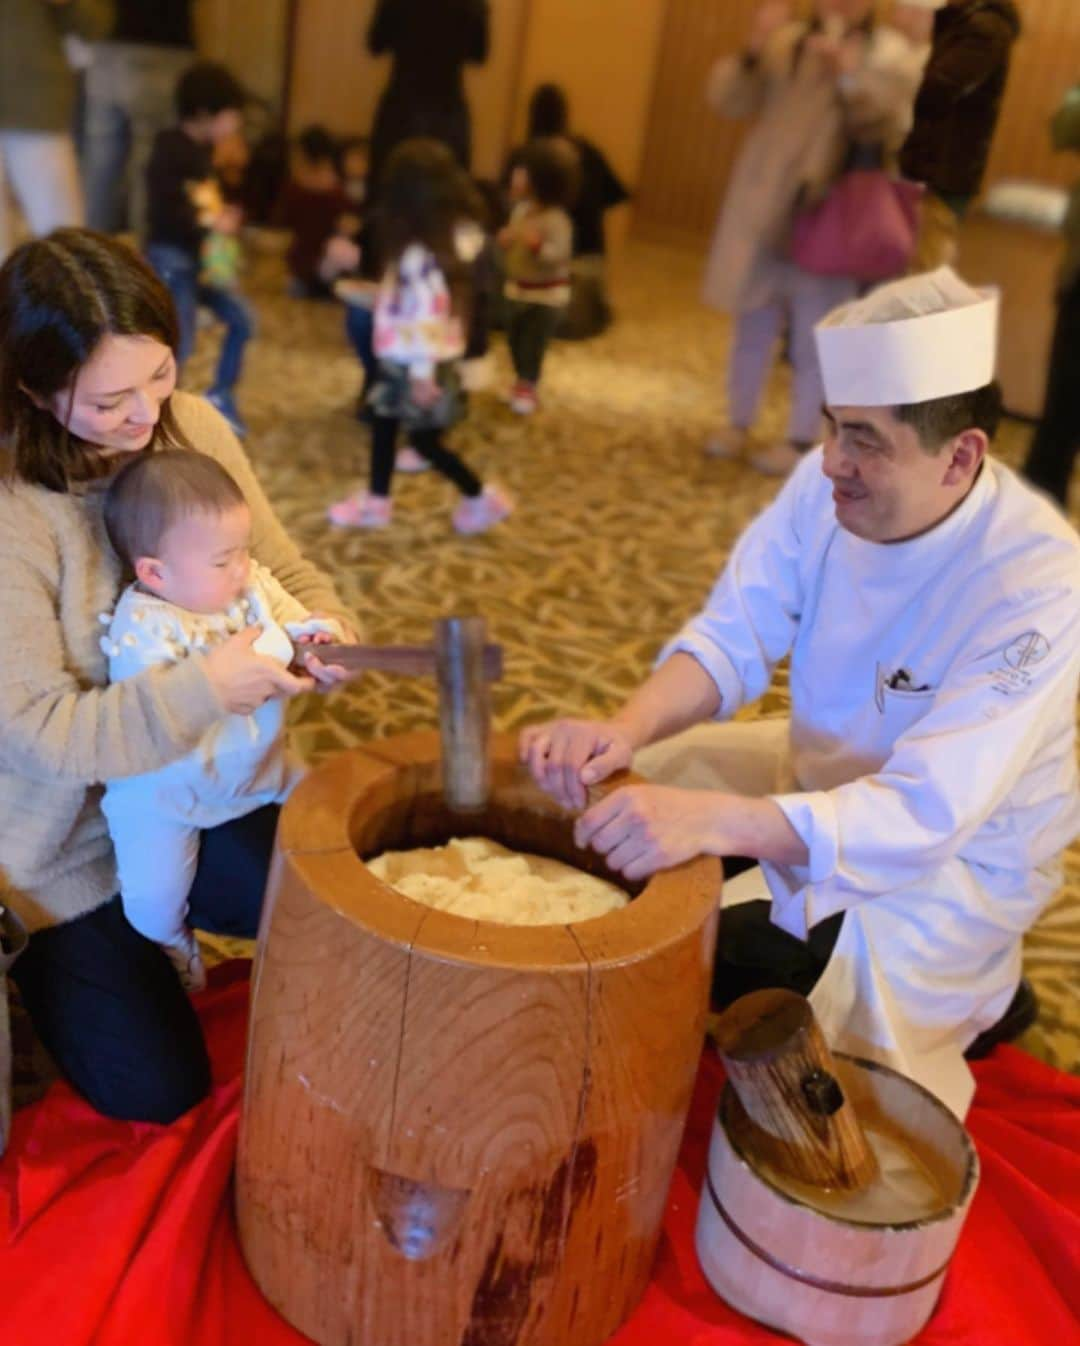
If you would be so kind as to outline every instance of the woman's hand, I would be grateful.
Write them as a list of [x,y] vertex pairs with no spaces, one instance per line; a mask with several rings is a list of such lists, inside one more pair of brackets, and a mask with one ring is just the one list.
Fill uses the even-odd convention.
[[224,710],[231,714],[249,715],[272,697],[291,697],[314,689],[313,678],[293,676],[274,659],[255,653],[252,647],[262,633],[262,626],[255,625],[246,628],[215,647],[205,657],[205,672]]
[[587,788],[630,766],[634,749],[627,732],[614,721],[561,719],[551,722],[526,728],[519,739],[519,759],[526,764],[535,783],[564,808],[581,809],[587,803]]
[[575,843],[582,848],[590,847],[606,857],[607,866],[630,879],[640,879],[715,850],[724,797],[716,792],[689,790],[657,785],[639,785],[618,789],[588,810],[575,824]]

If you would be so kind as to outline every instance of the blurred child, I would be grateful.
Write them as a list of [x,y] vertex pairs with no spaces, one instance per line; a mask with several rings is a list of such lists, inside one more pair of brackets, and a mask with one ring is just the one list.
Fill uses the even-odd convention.
[[514,203],[509,223],[499,232],[498,242],[505,251],[505,296],[508,302],[507,338],[517,380],[510,396],[510,407],[519,414],[529,415],[538,408],[538,388],[546,349],[571,295],[570,263],[574,231],[568,208],[577,193],[577,160],[567,141],[551,137],[532,140],[521,151],[511,176],[510,193]]
[[325,127],[313,124],[299,134],[291,160],[290,173],[279,200],[275,216],[278,223],[292,232],[292,242],[285,260],[291,276],[290,293],[302,298],[331,298],[334,279],[357,268],[360,260],[359,239],[362,217],[348,195],[339,170],[338,145]]
[[[182,365],[194,347],[198,305],[208,308],[226,327],[214,382],[207,395],[239,436],[247,429],[237,410],[234,391],[241,372],[245,346],[254,329],[250,309],[235,288],[236,248],[222,249],[221,237],[237,237],[242,222],[239,208],[224,204],[212,164],[214,147],[238,135],[246,94],[227,68],[211,62],[195,62],[179,80],[176,91],[178,125],[157,134],[147,172],[148,239],[146,256],[173,295],[181,330],[177,362]],[[231,266],[231,278],[222,283],[225,265]]]
[[[105,497],[104,518],[110,542],[134,579],[121,595],[103,641],[112,683],[212,648],[246,626],[262,628],[253,649],[286,667],[294,661],[294,642],[318,644],[343,635],[336,621],[314,617],[249,555],[251,513],[238,485],[214,459],[184,448],[139,455],[116,474]],[[132,927],[162,947],[188,990],[202,989],[205,977],[195,938],[186,921],[189,894],[198,861],[201,832],[285,799],[301,774],[286,760],[283,699],[274,696],[249,715],[224,714],[188,755],[157,771],[109,782],[102,803],[116,852],[123,910]]]
[[378,368],[367,399],[372,415],[372,453],[369,489],[349,495],[329,508],[329,519],[336,525],[371,529],[388,526],[392,516],[391,488],[399,430],[404,426],[416,451],[458,487],[464,497],[452,517],[458,533],[481,533],[509,515],[514,504],[498,486],[484,484],[443,441],[444,432],[461,416],[459,365],[465,352],[471,293],[471,269],[485,241],[477,219],[481,207],[466,177],[446,145],[419,138],[400,144],[388,159],[380,190],[380,252],[386,268],[375,300],[373,346]]

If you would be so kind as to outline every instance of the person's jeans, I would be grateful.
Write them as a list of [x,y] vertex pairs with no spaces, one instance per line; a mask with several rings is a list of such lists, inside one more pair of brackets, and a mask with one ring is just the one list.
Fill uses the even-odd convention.
[[[164,952],[129,926],[118,896],[78,919],[35,932],[11,971],[35,1029],[66,1079],[99,1111],[114,1118],[168,1123],[197,1103],[210,1088],[210,1065],[197,1016]],[[192,926],[227,935],[253,937],[257,930],[278,818],[278,806],[267,806],[232,822],[204,832],[198,867],[189,897],[189,916]]]
[[93,45],[93,61],[86,73],[83,154],[83,172],[87,201],[87,220],[91,227],[110,233],[128,226],[141,238],[146,228],[146,173],[155,136],[175,120],[174,93],[178,78],[192,61],[195,53],[186,49],[148,44],[103,42]]
[[195,343],[197,311],[199,305],[206,307],[223,323],[226,329],[212,391],[229,393],[235,386],[241,373],[245,346],[254,332],[254,320],[250,309],[241,296],[234,292],[205,285],[198,280],[198,261],[181,248],[168,244],[150,244],[146,251],[147,258],[171,293],[176,307],[180,330],[180,347],[176,358],[181,367],[190,355]]
[[23,214],[31,233],[42,237],[58,227],[82,225],[84,218],[83,199],[72,135],[65,132],[43,132],[0,129],[0,262],[13,246],[14,233],[7,190],[9,186]]
[[557,306],[513,300],[508,303],[507,326],[507,339],[515,372],[519,380],[532,384],[539,383],[545,353],[560,319],[563,310]]
[[1066,503],[1073,465],[1080,447],[1080,276],[1059,296],[1057,317],[1049,363],[1047,387],[1042,417],[1022,471],[1032,483],[1047,492],[1064,507]]

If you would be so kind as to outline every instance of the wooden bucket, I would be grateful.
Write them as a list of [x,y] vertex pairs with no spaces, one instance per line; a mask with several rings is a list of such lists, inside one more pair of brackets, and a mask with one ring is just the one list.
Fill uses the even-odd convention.
[[871,1062],[834,1052],[837,1077],[863,1124],[900,1137],[934,1176],[943,1194],[942,1208],[927,1219],[895,1224],[858,1223],[821,1212],[780,1190],[763,1176],[740,1149],[741,1124],[737,1100],[730,1085],[725,1087],[713,1132],[696,1233],[698,1259],[715,1291],[740,1312],[815,1346],[901,1346],[921,1329],[932,1313],[978,1182],[978,1160],[971,1139],[950,1111],[929,1092],[897,1072]]
[[590,1346],[605,1340],[632,1311],[647,1285],[702,1044],[721,883],[720,862],[707,858],[655,876],[623,910],[571,926],[511,927],[467,920],[418,905],[373,877],[359,857],[474,834],[604,873],[598,858],[573,847],[572,818],[538,791],[519,765],[511,738],[493,744],[491,801],[483,813],[454,817],[440,794],[437,734],[398,737],[337,757],[303,782],[284,809],[253,978],[250,1034],[237,1175],[238,1228],[248,1264],[265,1296],[290,1322],[324,1346]]

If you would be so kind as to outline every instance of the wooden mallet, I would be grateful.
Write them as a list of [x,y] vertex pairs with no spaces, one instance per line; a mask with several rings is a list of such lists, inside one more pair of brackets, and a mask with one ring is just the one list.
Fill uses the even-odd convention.
[[807,998],[789,990],[765,989],[742,996],[722,1014],[711,1032],[740,1106],[735,1118],[742,1143],[750,1153],[773,1164],[780,1171],[811,1185],[830,1189],[857,1190],[869,1185],[879,1170],[857,1116],[836,1078],[835,1064]]
[[487,641],[487,623],[483,617],[451,617],[436,621],[433,645],[380,646],[357,644],[322,644],[301,646],[301,654],[313,653],[321,662],[355,671],[373,670],[411,676],[436,676],[438,688],[444,793],[448,806],[456,812],[477,812],[486,806],[489,790],[490,683],[501,679],[503,672],[503,647]]

